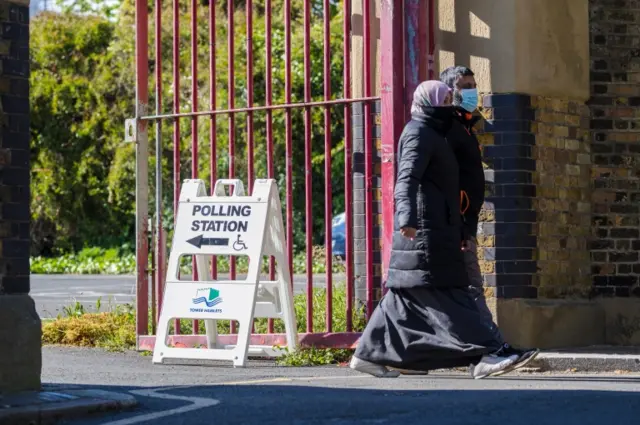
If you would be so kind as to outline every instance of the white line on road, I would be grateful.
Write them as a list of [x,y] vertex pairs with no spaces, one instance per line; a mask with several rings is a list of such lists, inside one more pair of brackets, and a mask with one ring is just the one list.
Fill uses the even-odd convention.
[[173,409],[150,413],[110,422],[102,425],[130,425],[153,420],[173,415],[180,414],[213,406],[220,404],[220,400],[211,398],[191,397],[173,395],[160,393],[160,391],[164,391],[172,389],[180,389],[191,388],[191,386],[177,386],[175,387],[167,387],[155,389],[135,390],[130,391],[130,393],[136,395],[144,397],[157,398],[167,400],[187,401],[193,403],[188,405]]
[[[131,394],[144,397],[183,401],[191,402],[192,404],[178,408],[145,414],[102,424],[103,425],[132,425],[168,416],[185,413],[220,404],[220,400],[211,398],[191,397],[173,395],[160,393],[161,391],[174,390],[202,387],[198,385],[191,385],[189,386],[176,386],[153,389],[135,390],[130,391]],[[355,375],[357,376],[306,377],[272,378],[229,382],[218,384],[223,386],[249,385],[284,382],[305,381],[316,381],[338,379],[349,379],[372,378],[367,375]]]

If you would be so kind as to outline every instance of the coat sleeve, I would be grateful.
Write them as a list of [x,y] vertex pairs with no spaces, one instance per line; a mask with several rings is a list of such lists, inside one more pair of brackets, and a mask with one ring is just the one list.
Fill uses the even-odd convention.
[[400,228],[407,227],[418,228],[417,193],[419,184],[426,170],[431,158],[433,149],[432,144],[427,141],[423,140],[417,135],[412,135],[401,141],[400,157],[394,194],[397,221]]

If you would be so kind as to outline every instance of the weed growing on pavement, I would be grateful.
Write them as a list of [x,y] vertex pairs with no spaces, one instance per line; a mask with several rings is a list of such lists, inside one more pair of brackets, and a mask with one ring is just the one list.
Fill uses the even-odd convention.
[[129,305],[118,305],[104,312],[87,313],[83,305],[77,302],[72,306],[64,309],[65,315],[43,323],[42,328],[42,338],[43,344],[80,346],[85,347],[97,347],[117,351],[135,348],[135,313],[133,307]]
[[[89,312],[79,301],[63,309],[64,314],[52,320],[43,322],[43,344],[95,347],[116,351],[135,349],[136,342],[135,331],[135,311],[132,305],[121,305],[113,306],[110,302],[106,311],[100,311],[103,303],[98,299],[95,313]],[[290,366],[304,366],[334,364],[344,362],[350,357],[352,350],[334,349],[303,348],[277,359],[279,364]],[[343,283],[339,283],[334,286],[333,297],[333,332],[346,332],[346,291]],[[326,325],[325,309],[326,303],[326,290],[316,287],[312,300],[313,308],[313,332],[324,332]],[[298,294],[293,298],[298,332],[306,332],[306,321],[307,301],[306,294]],[[353,319],[353,330],[358,333],[364,329],[365,321],[362,309],[356,309]],[[255,319],[255,333],[267,333],[268,323],[265,318]],[[181,334],[193,334],[193,322],[189,320],[180,320]],[[229,333],[230,327],[229,321],[218,321],[218,330],[220,334]],[[274,320],[274,333],[285,333],[284,323],[280,320]],[[205,334],[204,321],[199,321],[199,334]]]
[[311,347],[309,348],[303,348],[291,353],[286,354],[276,360],[277,364],[283,366],[291,366],[295,367],[308,366],[318,366],[325,365],[340,364],[348,362],[353,354],[354,350],[348,349],[317,348]]

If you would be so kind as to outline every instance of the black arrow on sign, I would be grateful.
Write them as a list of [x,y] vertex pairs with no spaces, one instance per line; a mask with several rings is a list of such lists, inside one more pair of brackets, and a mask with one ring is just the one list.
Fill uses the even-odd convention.
[[228,246],[229,242],[229,238],[204,238],[202,234],[191,239],[187,240],[187,242],[193,245],[198,248],[201,248],[201,246]]

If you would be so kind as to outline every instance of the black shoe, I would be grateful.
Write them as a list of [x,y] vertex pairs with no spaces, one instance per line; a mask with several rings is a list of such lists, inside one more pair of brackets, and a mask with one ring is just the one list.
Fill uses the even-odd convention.
[[536,348],[532,349],[518,349],[509,345],[510,344],[505,344],[502,351],[505,355],[517,355],[518,359],[510,369],[497,372],[491,376],[498,376],[511,371],[525,367],[529,363],[536,358],[536,357],[540,352],[540,350]]

